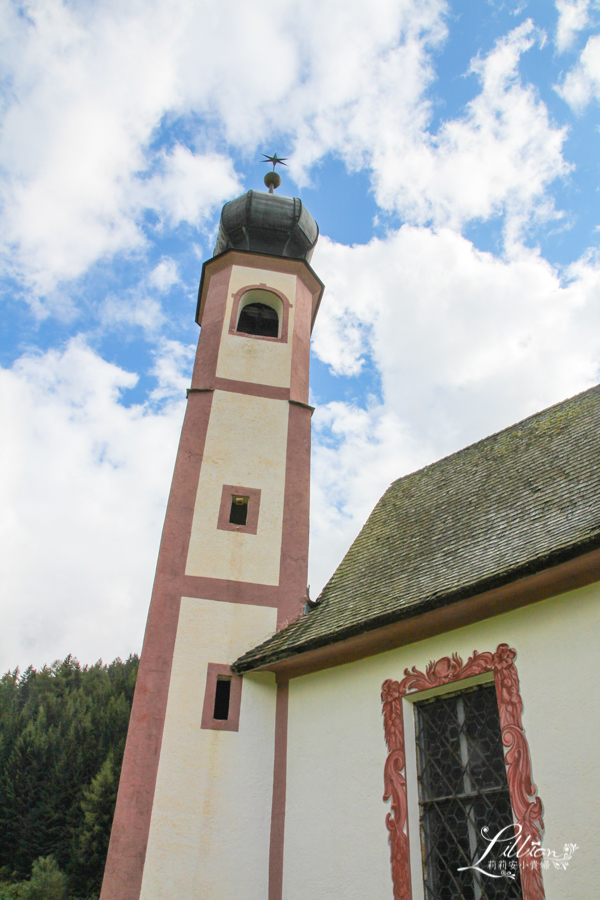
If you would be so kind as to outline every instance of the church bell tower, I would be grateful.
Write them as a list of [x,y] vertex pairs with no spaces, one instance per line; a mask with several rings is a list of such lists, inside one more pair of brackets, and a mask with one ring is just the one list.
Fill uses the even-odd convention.
[[283,840],[283,814],[276,774],[282,763],[276,737],[285,726],[286,684],[277,685],[271,673],[237,676],[229,667],[239,656],[302,614],[306,598],[309,520],[310,408],[308,401],[310,336],[324,287],[308,264],[318,237],[318,226],[300,201],[272,193],[280,180],[275,170],[265,177],[270,193],[250,191],[224,205],[214,256],[203,264],[196,318],[201,330],[162,537],[124,759],[101,900],[260,900],[277,896]]

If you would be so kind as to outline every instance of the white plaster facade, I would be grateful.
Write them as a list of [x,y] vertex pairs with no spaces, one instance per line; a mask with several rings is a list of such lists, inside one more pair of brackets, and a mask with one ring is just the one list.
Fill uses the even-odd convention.
[[[250,269],[237,265],[232,268],[217,365],[217,377],[286,388],[290,388],[292,347],[297,276],[288,274],[260,269]],[[262,284],[266,290],[272,289],[284,294],[290,303],[289,316],[287,327],[287,342],[279,343],[274,341],[258,340],[229,332],[234,297],[237,291],[254,284]]]
[[275,680],[270,673],[244,678],[239,732],[209,730],[200,728],[208,662],[233,662],[237,656],[275,631],[276,609],[192,598],[182,598],[167,708],[141,896],[142,900],[175,900],[196,897],[206,900],[236,900],[240,897],[266,897],[273,768],[273,738],[275,715]]
[[[278,585],[279,579],[289,406],[286,400],[276,400],[217,390],[214,394],[195,506],[186,570],[185,574],[270,585]],[[217,524],[223,484],[239,485],[262,490],[257,535],[218,530]]]
[[[428,662],[458,653],[465,663],[474,651],[493,651],[503,641],[517,650],[516,664],[524,706],[523,722],[531,753],[533,776],[544,806],[545,846],[560,853],[567,842],[579,845],[567,871],[545,870],[543,874],[547,900],[598,900],[596,853],[600,840],[600,774],[597,763],[600,720],[596,679],[600,666],[600,584],[596,584],[408,646],[291,680],[289,690],[287,793],[283,891],[283,900],[303,900],[307,897],[335,900],[393,900],[390,857],[385,818],[390,806],[383,803],[383,773],[386,756],[380,697],[382,684],[388,677],[400,681],[407,666],[424,671]],[[414,900],[422,900],[422,885],[418,823],[415,819],[415,782],[408,772],[409,823]]]

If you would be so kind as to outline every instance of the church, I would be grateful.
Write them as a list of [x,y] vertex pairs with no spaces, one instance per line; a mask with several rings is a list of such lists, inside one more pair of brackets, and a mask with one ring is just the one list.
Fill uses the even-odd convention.
[[274,170],[264,180],[270,192],[250,191],[224,205],[214,254],[202,268],[196,319],[201,331],[164,525],[100,900],[585,900],[597,900],[597,854],[600,847],[600,695],[596,683],[600,662],[600,387],[593,388],[391,484],[328,583],[314,602],[307,595],[311,418],[309,399],[310,336],[325,288],[310,264],[319,229],[302,201],[273,193],[281,180]]

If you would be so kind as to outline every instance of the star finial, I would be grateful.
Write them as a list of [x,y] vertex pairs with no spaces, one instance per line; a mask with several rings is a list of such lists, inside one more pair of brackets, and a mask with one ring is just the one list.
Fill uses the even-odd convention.
[[269,162],[273,164],[273,170],[268,172],[265,176],[264,181],[265,185],[269,188],[269,193],[272,194],[275,188],[278,188],[281,183],[281,177],[275,170],[275,166],[278,164],[286,166],[285,158],[279,158],[275,152],[272,156],[262,153],[264,158],[263,162]]
[[276,153],[271,156],[263,153],[262,155],[265,157],[264,162],[271,162],[273,165],[273,171],[275,171],[275,167],[278,163],[287,167],[285,160],[288,158],[279,158]]

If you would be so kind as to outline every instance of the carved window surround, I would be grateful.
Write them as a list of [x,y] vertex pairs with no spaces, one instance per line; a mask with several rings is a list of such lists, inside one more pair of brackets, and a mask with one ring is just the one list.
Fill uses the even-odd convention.
[[[515,824],[521,824],[523,838],[529,838],[529,842],[541,841],[543,830],[542,804],[532,779],[530,752],[522,723],[522,702],[517,671],[514,661],[517,652],[506,644],[499,644],[495,652],[474,653],[465,664],[457,654],[428,663],[425,674],[414,668],[405,670],[405,676],[400,682],[387,679],[382,686],[384,729],[388,753],[384,771],[385,801],[391,800],[391,810],[385,818],[390,837],[392,878],[395,900],[412,900],[406,780],[406,759],[403,699],[411,695],[492,672],[495,683],[508,783]],[[545,900],[541,867],[531,868],[526,857],[519,860],[523,900]]]

